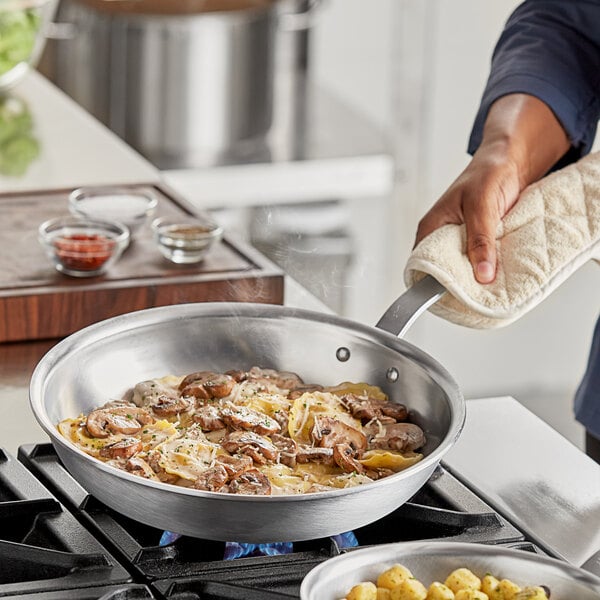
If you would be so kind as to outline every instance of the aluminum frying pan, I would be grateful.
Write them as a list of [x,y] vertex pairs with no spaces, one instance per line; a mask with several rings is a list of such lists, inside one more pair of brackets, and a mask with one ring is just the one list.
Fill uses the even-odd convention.
[[434,581],[443,582],[454,569],[466,567],[480,577],[489,572],[499,579],[508,578],[521,586],[546,585],[550,590],[552,600],[598,600],[600,596],[600,578],[565,562],[521,550],[481,544],[450,542],[403,542],[394,544],[388,544],[355,550],[326,561],[313,569],[305,578],[301,587],[301,600],[338,600],[346,595],[352,586],[362,581],[376,581],[378,575],[395,563],[403,564],[427,587]]
[[[256,543],[312,539],[336,534],[366,525],[389,513],[412,497],[428,478],[461,433],[465,417],[465,403],[457,384],[441,365],[419,349],[396,336],[445,291],[434,279],[426,278],[399,298],[373,328],[341,317],[273,305],[237,303],[206,303],[175,305],[134,312],[100,322],[67,337],[48,352],[37,365],[30,383],[30,403],[36,418],[48,435],[66,468],[84,488],[108,506],[133,519],[155,527],[202,538]],[[254,365],[297,372],[305,381],[331,385],[344,381],[364,381],[382,387],[392,401],[405,403],[411,411],[411,420],[423,428],[427,438],[423,460],[404,471],[366,485],[301,495],[255,496],[202,491],[150,481],[112,467],[80,451],[58,433],[56,426],[63,419],[86,413],[114,398],[119,398],[137,382],[170,374],[183,374],[200,370],[223,372],[230,369],[248,369]]]

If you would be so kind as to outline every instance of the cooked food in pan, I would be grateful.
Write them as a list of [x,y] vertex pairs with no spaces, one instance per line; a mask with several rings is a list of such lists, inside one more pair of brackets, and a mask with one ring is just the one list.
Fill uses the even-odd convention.
[[85,415],[67,419],[57,424],[60,433],[83,451],[115,467],[151,480],[209,491],[239,494],[272,495],[310,493],[365,484],[393,474],[418,462],[423,457],[418,451],[426,442],[423,430],[408,421],[409,412],[405,406],[390,401],[381,388],[364,383],[344,383],[331,387],[304,383],[296,374],[254,367],[247,371],[230,371],[223,373],[200,371],[181,377],[171,375],[138,383],[123,399],[113,400]]
[[487,572],[481,579],[469,569],[464,567],[456,569],[449,574],[443,583],[438,581],[431,583],[428,588],[412,575],[411,571],[401,564],[396,564],[380,574],[376,582],[362,582],[352,587],[343,600],[546,600],[550,599],[550,592],[543,586],[528,586],[522,588],[514,582],[508,579],[499,579]]

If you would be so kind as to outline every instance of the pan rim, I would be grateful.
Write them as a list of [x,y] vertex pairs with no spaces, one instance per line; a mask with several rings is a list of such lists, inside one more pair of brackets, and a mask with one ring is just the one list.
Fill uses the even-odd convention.
[[326,560],[315,567],[304,577],[300,590],[300,600],[311,600],[307,592],[312,591],[308,586],[314,586],[323,578],[323,574],[332,570],[339,564],[356,560],[356,555],[367,557],[371,555],[389,554],[389,562],[397,561],[400,549],[404,556],[410,554],[416,556],[421,555],[434,556],[448,554],[471,554],[476,552],[478,556],[503,556],[528,560],[536,565],[543,564],[549,567],[557,567],[569,577],[581,583],[593,585],[590,590],[600,595],[600,578],[592,573],[563,560],[519,549],[491,544],[472,542],[456,542],[420,540],[388,543],[356,549]]
[[[238,502],[297,502],[309,499],[352,495],[376,484],[380,491],[421,471],[434,468],[459,437],[466,419],[466,404],[458,385],[449,373],[433,358],[412,344],[384,330],[362,324],[347,318],[308,310],[269,304],[228,302],[173,304],[172,305],[139,310],[116,316],[90,325],[66,337],[48,351],[37,364],[32,374],[29,389],[29,403],[37,421],[54,445],[59,444],[66,452],[74,453],[94,468],[132,483],[160,491],[207,499],[226,499]],[[164,315],[176,313],[174,318],[181,319],[192,317],[230,317],[234,315],[246,317],[275,318],[286,317],[338,326],[363,335],[367,338],[382,343],[391,350],[398,351],[416,363],[441,387],[447,391],[452,407],[450,423],[446,434],[435,449],[416,464],[398,473],[367,484],[331,490],[299,494],[260,496],[198,490],[161,482],[155,482],[113,467],[85,453],[60,435],[55,424],[51,422],[43,402],[45,383],[61,361],[70,356],[75,352],[114,335],[123,334],[126,330],[141,328],[164,321]]]

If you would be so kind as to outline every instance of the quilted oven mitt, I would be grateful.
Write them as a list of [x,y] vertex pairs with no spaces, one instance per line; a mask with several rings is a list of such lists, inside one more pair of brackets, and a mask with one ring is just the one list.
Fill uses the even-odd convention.
[[466,231],[464,225],[446,225],[424,238],[413,251],[407,263],[404,275],[408,288],[426,274],[430,274],[446,288],[447,292],[430,309],[433,313],[455,323],[474,328],[495,328],[507,325],[526,313],[545,298],[574,272],[590,259],[600,260],[600,151],[547,176],[524,190],[519,200],[499,225],[496,237],[498,264],[496,279],[490,284],[481,284],[476,281],[466,254]]

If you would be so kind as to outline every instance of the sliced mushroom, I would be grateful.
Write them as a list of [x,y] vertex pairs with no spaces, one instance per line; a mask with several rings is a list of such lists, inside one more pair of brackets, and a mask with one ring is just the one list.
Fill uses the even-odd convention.
[[363,465],[355,459],[356,451],[348,444],[336,444],[333,449],[333,460],[344,472],[351,473],[351,472],[364,473],[365,469]]
[[194,413],[193,420],[200,425],[203,431],[216,431],[225,428],[225,422],[222,420],[220,410],[217,406],[211,405],[205,405],[198,408]]
[[91,412],[86,419],[86,427],[90,435],[97,438],[107,438],[111,433],[116,434],[132,435],[138,433],[144,425],[154,421],[152,415],[142,408],[127,406],[119,406],[115,407],[98,409]]
[[408,410],[405,405],[398,403],[387,401],[381,404],[380,407],[381,412],[386,416],[394,419],[399,422],[407,421],[408,417]]
[[224,422],[232,428],[253,431],[261,435],[269,435],[280,431],[281,427],[276,420],[263,413],[244,407],[239,407],[226,407],[221,410],[221,417]]
[[139,476],[143,477],[147,479],[157,479],[156,475],[151,467],[146,460],[137,456],[132,456],[125,464],[125,469],[130,472]]
[[365,423],[374,419],[382,419],[385,417],[398,421],[405,421],[408,417],[408,411],[404,405],[384,400],[373,398],[358,396],[354,394],[347,394],[339,398],[345,408],[350,411],[353,416]]
[[296,456],[298,452],[298,444],[292,439],[286,436],[275,433],[270,436],[271,440],[280,452],[280,462],[285,465],[293,469],[296,465]]
[[395,423],[367,430],[369,436],[368,441],[369,448],[388,449],[400,452],[408,452],[416,450],[424,446],[426,442],[426,440],[423,430],[415,424],[411,423]]
[[246,380],[248,375],[246,371],[236,370],[230,370],[225,372],[225,374],[231,377],[238,383],[239,383]]
[[314,462],[332,465],[334,464],[333,457],[333,450],[330,448],[325,448],[301,445],[299,445],[296,457],[296,462],[303,464],[310,462]]
[[362,432],[334,418],[330,417],[316,416],[314,421],[314,425],[311,431],[311,437],[318,447],[333,448],[338,444],[348,444],[359,454],[363,452],[367,447],[367,438]]
[[278,409],[274,411],[272,418],[276,420],[280,427],[282,431],[287,431],[289,423],[289,414],[287,410],[282,409]]
[[216,465],[208,469],[198,477],[194,483],[193,487],[200,490],[213,491],[213,492],[223,490],[229,478],[227,471],[222,465]]
[[149,406],[155,414],[162,417],[174,416],[189,409],[191,405],[191,401],[187,398],[162,395],[158,397],[157,402]]
[[267,477],[257,469],[251,469],[244,472],[230,482],[228,488],[230,493],[239,494],[262,495],[271,495],[271,485]]
[[226,374],[221,374],[208,371],[202,371],[190,374],[185,377],[179,385],[179,389],[183,396],[192,396],[199,399],[208,400],[215,398],[223,398],[229,395],[233,391],[236,381],[230,376]]
[[178,396],[177,391],[171,387],[167,386],[160,382],[155,380],[147,380],[136,384],[131,395],[132,400],[138,407],[146,407],[156,403],[158,399],[162,396],[172,397],[176,398]]
[[105,446],[99,452],[100,456],[115,459],[129,459],[137,453],[141,451],[143,447],[142,442],[136,438],[125,438]]
[[265,464],[270,461],[275,462],[279,459],[279,451],[275,445],[266,438],[259,435],[253,432],[243,431],[233,431],[226,435],[222,442],[223,448],[232,454],[245,454],[251,457],[257,464]]
[[303,380],[295,373],[291,372],[279,371],[271,369],[264,369],[255,366],[251,368],[247,375],[247,379],[256,380],[266,380],[280,389],[285,390],[292,390],[304,384]]
[[246,455],[235,455],[231,456],[225,455],[221,455],[217,457],[216,463],[222,466],[226,471],[230,478],[235,478],[245,471],[253,467],[253,461],[251,457]]
[[165,483],[171,483],[175,484],[180,478],[176,475],[167,473],[161,466],[160,462],[163,458],[161,453],[158,450],[154,449],[148,452],[147,461],[150,466],[158,479]]

